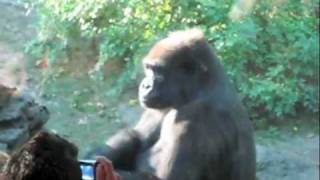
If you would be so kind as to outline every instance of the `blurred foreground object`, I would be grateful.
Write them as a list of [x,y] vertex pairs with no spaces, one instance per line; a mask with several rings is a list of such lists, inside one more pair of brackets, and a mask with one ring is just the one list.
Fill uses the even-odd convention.
[[5,165],[3,170],[0,174],[0,180],[81,180],[81,172],[79,164],[77,160],[78,153],[78,149],[75,145],[63,138],[58,135],[43,131],[38,133],[31,139],[20,148],[13,152],[11,156]]
[[49,118],[49,112],[46,107],[39,104],[27,93],[29,92],[23,93],[19,92],[16,88],[8,87],[0,83],[0,151],[10,152],[14,149],[28,140],[37,132],[42,129],[43,125],[46,123]]

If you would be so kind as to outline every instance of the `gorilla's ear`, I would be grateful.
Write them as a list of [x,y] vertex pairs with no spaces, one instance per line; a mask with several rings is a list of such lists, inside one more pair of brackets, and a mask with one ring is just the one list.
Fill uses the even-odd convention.
[[208,72],[208,67],[203,63],[199,63],[200,65],[200,69],[204,72]]
[[[185,53],[183,54],[188,54],[186,55],[192,58],[184,62],[182,66],[183,66],[184,69],[193,70],[195,70],[206,73],[207,71],[208,73],[208,68],[205,61],[204,63],[203,60],[204,59],[200,59],[204,56],[199,56],[198,53],[200,47],[197,47],[200,45],[196,44],[190,47],[187,46],[184,50]],[[188,71],[191,72],[193,71]]]
[[199,59],[199,57],[197,57],[193,54],[192,53],[193,61],[187,63],[194,69],[199,69],[197,70],[201,73],[205,73],[208,72],[208,68],[205,62],[204,63],[202,59]]
[[196,67],[193,62],[188,61],[183,63],[182,63],[181,67],[183,71],[189,74],[190,73],[194,73],[196,71]]

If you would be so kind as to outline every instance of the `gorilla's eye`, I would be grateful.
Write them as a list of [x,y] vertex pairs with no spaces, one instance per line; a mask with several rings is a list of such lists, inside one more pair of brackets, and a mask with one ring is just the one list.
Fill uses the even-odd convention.
[[145,64],[145,68],[148,69],[152,69],[152,65],[150,64]]
[[145,68],[149,70],[156,71],[154,72],[159,72],[163,71],[163,67],[159,65],[149,64],[145,64]]

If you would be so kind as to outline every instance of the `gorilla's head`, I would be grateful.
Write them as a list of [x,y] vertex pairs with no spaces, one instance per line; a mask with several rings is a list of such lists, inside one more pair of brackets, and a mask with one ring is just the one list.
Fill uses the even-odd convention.
[[140,85],[139,92],[139,99],[142,106],[158,109],[169,108],[176,108],[196,99],[203,89],[205,89],[208,84],[211,75],[210,72],[212,65],[212,53],[201,31],[197,29],[192,29],[185,31],[180,31],[172,33],[166,38],[156,43],[144,59],[143,64],[145,76]]

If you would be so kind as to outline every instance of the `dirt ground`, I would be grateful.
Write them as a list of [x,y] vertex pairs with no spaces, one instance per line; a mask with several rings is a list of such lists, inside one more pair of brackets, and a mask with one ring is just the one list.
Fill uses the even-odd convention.
[[[311,126],[319,126],[319,122],[316,122],[312,125],[291,126],[283,128],[272,128],[256,131],[257,157],[257,176],[259,180],[319,180],[319,129]],[[25,60],[23,50],[23,45],[34,37],[35,31],[32,25],[32,21],[30,16],[25,16],[25,10],[19,5],[17,5],[8,0],[0,0],[0,72],[0,76],[10,83],[24,86],[34,74],[28,74],[24,66]],[[99,118],[95,115],[87,116],[78,112],[70,113],[64,113],[65,111],[61,109],[61,103],[69,103],[63,100],[63,97],[55,97],[55,99],[49,101],[43,100],[47,105],[51,112],[51,119],[47,126],[48,129],[61,133],[73,140],[79,145],[81,151],[85,151],[84,145],[80,143],[93,138],[85,134],[80,134],[80,132],[87,131],[90,133],[96,130],[95,127],[102,126],[104,128],[112,126],[121,127],[118,125],[112,125],[112,122],[107,122],[110,124],[103,126],[100,122],[95,125],[97,126],[86,129],[83,125],[89,119]],[[132,106],[127,102],[121,102],[115,109],[118,115],[118,121],[125,122],[125,124],[133,124],[138,117],[141,110],[137,105]],[[105,136],[111,135],[113,131],[108,132],[100,135]],[[17,64],[17,68],[10,69],[9,67],[16,67],[11,64]],[[78,126],[74,125],[70,125],[76,121]],[[79,131],[74,130],[71,128],[78,128]],[[15,71],[18,67],[19,73]],[[131,120],[125,119],[129,116]],[[71,119],[66,122],[65,119]]]

